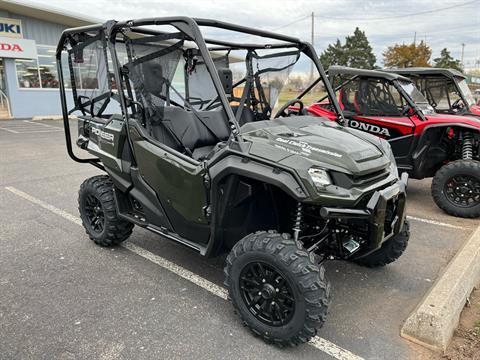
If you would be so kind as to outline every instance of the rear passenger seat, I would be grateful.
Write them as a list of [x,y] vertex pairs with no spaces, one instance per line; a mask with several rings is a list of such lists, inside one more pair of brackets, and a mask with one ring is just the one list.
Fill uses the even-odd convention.
[[158,121],[147,126],[151,136],[160,142],[180,152],[183,150],[176,140],[165,127],[168,127],[175,134],[185,147],[193,152],[193,158],[198,160],[210,153],[217,143],[228,139],[230,131],[227,121],[225,112],[221,109],[209,111],[197,111],[198,114],[212,131],[209,130],[196,116],[192,111],[188,111],[175,106],[167,106],[162,108],[157,108],[158,117],[163,119],[163,124]]

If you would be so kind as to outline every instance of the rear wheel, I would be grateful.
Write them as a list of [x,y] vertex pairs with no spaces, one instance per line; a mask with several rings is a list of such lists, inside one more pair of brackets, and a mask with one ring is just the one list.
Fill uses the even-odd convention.
[[226,278],[225,283],[229,292],[229,297],[234,307],[246,326],[255,334],[261,337],[268,343],[272,343],[282,346],[292,346],[309,341],[324,323],[330,301],[330,285],[325,276],[325,271],[322,265],[315,264],[312,257],[292,240],[289,235],[272,232],[258,232],[247,236],[236,244],[227,258],[225,270]]
[[108,176],[95,176],[84,181],[80,188],[78,202],[79,200],[79,210],[81,219],[86,232],[95,243],[102,246],[114,246],[119,244],[128,238],[132,232],[133,224],[120,218],[119,217],[116,210],[113,189],[113,184]]
[[447,213],[454,216],[468,218],[480,217],[480,162],[473,160],[458,160],[449,163],[438,170],[433,179],[431,188],[433,199],[438,206]]

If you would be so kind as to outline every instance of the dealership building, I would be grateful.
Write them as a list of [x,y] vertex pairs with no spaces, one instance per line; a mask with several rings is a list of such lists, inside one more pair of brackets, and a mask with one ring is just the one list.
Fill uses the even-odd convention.
[[5,0],[0,0],[0,118],[23,118],[39,116],[61,115],[61,111],[55,53],[58,41],[63,30],[67,28],[93,24],[92,20],[54,10],[49,10],[21,2]]

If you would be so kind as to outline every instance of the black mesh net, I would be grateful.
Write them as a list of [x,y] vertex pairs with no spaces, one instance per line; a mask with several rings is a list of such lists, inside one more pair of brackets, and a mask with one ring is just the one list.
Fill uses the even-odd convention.
[[168,35],[154,36],[146,38],[132,39],[126,39],[126,49],[128,56],[128,61],[126,65],[128,72],[128,76],[132,83],[136,97],[150,117],[155,116],[162,116],[164,107],[169,105],[173,101],[177,103],[181,101],[177,93],[179,90],[172,88],[172,83],[180,61],[183,57],[183,39],[181,34],[170,34]]
[[[264,90],[266,99],[272,108],[277,101],[280,93],[287,81],[294,66],[297,62],[300,56],[300,51],[291,51],[287,52],[276,53],[260,56],[254,54],[252,58],[252,65],[255,76],[260,79],[260,85]],[[257,83],[255,87],[259,87]]]
[[[200,110],[207,104],[218,97],[212,81],[211,76],[202,58],[196,55],[195,66],[191,68],[187,68],[188,77],[187,90],[188,98],[191,104]],[[229,61],[228,56],[215,56],[215,53],[212,58],[215,66],[218,69],[229,69]]]

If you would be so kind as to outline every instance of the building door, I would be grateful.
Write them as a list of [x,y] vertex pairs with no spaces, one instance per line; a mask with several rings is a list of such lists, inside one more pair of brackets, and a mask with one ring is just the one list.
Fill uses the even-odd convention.
[[6,86],[5,75],[4,63],[3,58],[0,58],[0,119],[5,118],[10,118],[10,114],[9,101],[7,94]]

